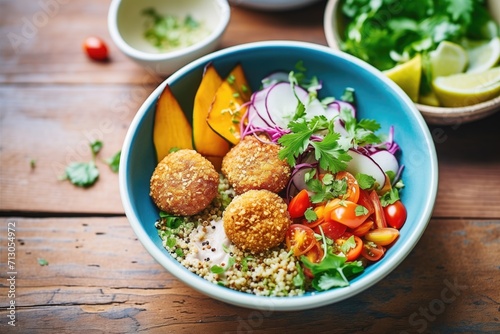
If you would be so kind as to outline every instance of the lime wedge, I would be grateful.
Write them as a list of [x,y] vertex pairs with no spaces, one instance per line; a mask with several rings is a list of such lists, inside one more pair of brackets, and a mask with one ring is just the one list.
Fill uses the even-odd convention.
[[432,78],[451,75],[463,72],[468,64],[468,55],[465,49],[460,45],[447,41],[442,41],[435,50],[429,53],[429,55]]
[[384,71],[383,73],[401,87],[404,92],[409,96],[412,101],[417,102],[419,94],[419,89],[421,77],[422,69],[422,64],[421,55],[419,54],[407,62],[396,66],[394,68]]
[[427,94],[423,94],[419,96],[418,103],[426,105],[438,107],[440,104],[436,94],[432,91]]
[[500,59],[500,37],[495,37],[488,42],[467,50],[468,55],[469,59],[469,65],[466,72],[469,73],[476,73],[483,72],[497,65]]
[[433,81],[433,89],[441,105],[447,107],[458,107],[476,104],[489,100],[496,97],[500,96],[500,67],[495,67],[483,72],[477,73],[463,73],[437,78]]

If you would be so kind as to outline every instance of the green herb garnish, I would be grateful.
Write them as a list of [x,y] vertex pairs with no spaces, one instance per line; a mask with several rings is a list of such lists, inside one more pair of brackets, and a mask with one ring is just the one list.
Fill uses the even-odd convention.
[[118,151],[116,154],[109,158],[105,161],[109,166],[112,171],[116,173],[119,171],[119,167],[121,154],[121,151]]
[[349,286],[349,280],[364,271],[364,268],[361,261],[346,262],[346,257],[341,255],[335,255],[329,248],[321,262],[317,263],[311,262],[306,256],[302,256],[301,260],[304,266],[310,269],[314,277],[312,285],[316,290],[321,291],[331,289],[331,288]]
[[159,13],[153,8],[147,8],[142,11],[143,16],[147,18],[144,36],[152,45],[162,51],[168,51],[192,45],[208,34],[201,23],[189,15],[186,16],[182,19],[174,15],[163,15]]
[[99,172],[93,160],[88,162],[75,162],[71,163],[66,167],[65,172],[65,178],[69,180],[73,184],[80,187],[89,187],[93,185],[97,180],[99,176]]

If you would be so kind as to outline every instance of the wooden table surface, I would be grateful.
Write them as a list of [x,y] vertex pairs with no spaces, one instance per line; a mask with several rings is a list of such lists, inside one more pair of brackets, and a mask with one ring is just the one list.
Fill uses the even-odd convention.
[[[154,261],[137,239],[124,214],[119,194],[118,177],[101,161],[96,162],[102,175],[94,187],[82,189],[60,180],[64,167],[72,161],[83,161],[91,159],[88,142],[99,138],[105,144],[99,156],[104,159],[119,151],[127,129],[138,107],[163,79],[153,76],[128,59],[112,44],[107,29],[107,13],[110,1],[58,0],[25,1],[1,0],[0,5],[0,247],[0,333],[127,333],[131,332],[192,333],[314,333],[318,332],[355,333],[492,333],[500,330],[500,113],[473,123],[431,127],[439,159],[439,190],[433,216],[425,233],[408,258],[386,278],[362,294],[332,305],[300,312],[264,312],[235,307],[209,298],[182,284]],[[325,1],[292,12],[268,13],[233,7],[231,20],[220,47],[226,47],[246,42],[274,39],[302,40],[327,45],[322,24]],[[112,60],[107,63],[92,62],[81,51],[81,42],[87,35],[97,35],[108,41]]]

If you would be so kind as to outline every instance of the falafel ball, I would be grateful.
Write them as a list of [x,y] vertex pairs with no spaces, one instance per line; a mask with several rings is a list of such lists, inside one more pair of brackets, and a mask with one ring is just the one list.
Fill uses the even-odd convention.
[[193,215],[198,213],[207,207],[218,194],[219,175],[212,164],[200,154],[193,150],[186,149],[182,149],[166,156],[157,166],[154,171],[150,181],[150,195],[159,209],[171,214],[187,216]]
[[251,190],[240,195],[237,195],[227,207],[223,214],[223,221],[225,232],[230,241],[236,245],[240,249],[254,253],[260,253],[277,246],[284,240],[288,228],[292,222],[288,212],[286,203],[281,197],[274,193],[267,190]]
[[226,177],[237,194],[241,194],[249,190],[265,189],[275,193],[278,193],[285,188],[290,178],[291,172],[291,167],[285,160],[281,160],[278,156],[280,149],[280,145],[272,143],[267,143],[267,137],[261,137],[262,141],[251,135],[245,137],[229,151],[223,159],[221,171]]

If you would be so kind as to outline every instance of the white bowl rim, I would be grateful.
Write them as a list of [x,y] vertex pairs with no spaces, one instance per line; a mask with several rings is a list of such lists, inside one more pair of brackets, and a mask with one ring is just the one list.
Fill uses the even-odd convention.
[[[212,0],[217,3],[221,10],[221,17],[215,29],[207,36],[198,42],[187,47],[167,52],[159,53],[150,53],[139,50],[129,45],[123,38],[118,28],[117,22],[118,14],[118,9],[123,0],[112,0],[108,13],[108,29],[112,39],[125,54],[133,58],[151,62],[171,59],[180,57],[197,51],[203,49],[208,46],[214,41],[221,36],[229,24],[231,13],[230,7],[227,0]],[[199,0],[203,2],[207,0]]]
[[156,261],[169,271],[174,276],[192,288],[213,298],[233,305],[265,311],[294,311],[315,308],[338,302],[358,294],[377,283],[392,272],[409,254],[418,242],[431,218],[437,193],[438,181],[438,173],[437,156],[433,142],[427,126],[423,118],[409,98],[398,86],[389,79],[381,76],[379,71],[370,65],[348,54],[334,50],[326,46],[300,41],[275,40],[247,43],[222,49],[200,58],[183,67],[169,77],[153,91],[140,108],[132,121],[125,138],[122,150],[122,156],[128,156],[134,133],[149,107],[157,98],[166,85],[176,80],[196,67],[202,66],[215,57],[236,51],[248,50],[254,48],[277,47],[295,47],[306,48],[335,55],[347,59],[368,71],[380,77],[401,99],[406,100],[406,104],[413,109],[419,128],[427,134],[426,149],[430,152],[432,173],[429,177],[430,183],[429,196],[426,196],[424,208],[420,213],[419,217],[414,229],[408,232],[408,241],[403,244],[401,250],[395,256],[385,259],[381,262],[377,272],[373,272],[360,278],[346,287],[331,290],[305,296],[283,297],[264,297],[232,290],[212,283],[192,273],[185,268],[178,266],[177,260],[165,256],[152,241],[133,212],[132,206],[127,195],[125,170],[127,169],[127,159],[122,159],[120,163],[119,174],[120,193],[125,212],[134,231],[143,245]]

